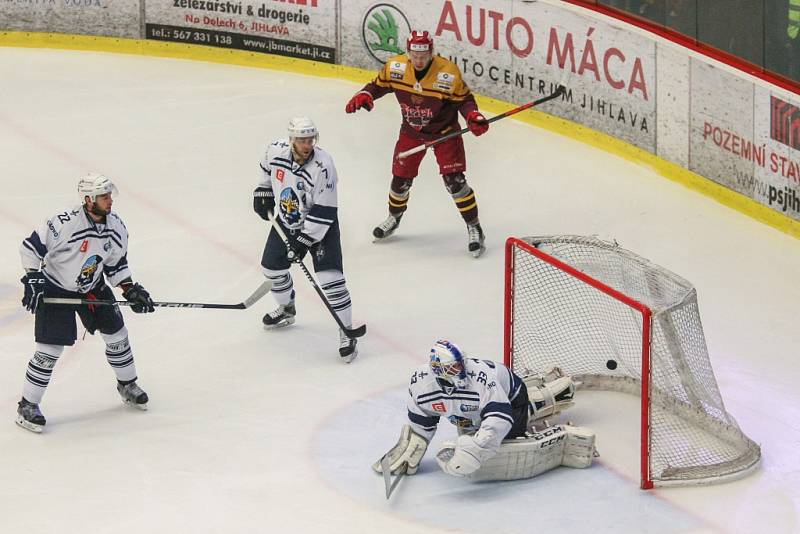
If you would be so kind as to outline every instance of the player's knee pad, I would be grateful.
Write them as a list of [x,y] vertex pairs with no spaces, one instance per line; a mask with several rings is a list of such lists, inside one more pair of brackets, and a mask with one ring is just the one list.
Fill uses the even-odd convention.
[[530,423],[558,414],[574,405],[575,385],[571,378],[563,373],[558,366],[549,366],[543,372],[524,376],[523,381],[527,387],[531,408]]
[[590,466],[595,454],[595,433],[588,428],[565,425],[555,425],[544,430],[511,440],[504,441],[495,455],[485,460],[479,468],[467,477],[473,481],[496,480],[512,480],[532,478],[562,465],[577,468],[584,468]]
[[288,269],[273,270],[262,267],[262,272],[266,278],[272,282],[272,286],[271,291],[275,294],[279,294],[284,293],[293,289],[293,282]]
[[343,272],[336,270],[325,270],[316,273],[321,286],[322,285],[329,285],[329,284],[341,281],[343,284],[345,280]]
[[404,178],[394,175],[392,179],[390,189],[392,193],[396,196],[404,198],[408,197],[410,188],[412,187],[413,181],[412,179]]
[[126,327],[124,326],[116,332],[112,334],[105,334],[101,332],[101,334],[107,346],[108,350],[115,352],[121,352],[129,347],[128,331]]
[[343,273],[336,270],[325,270],[317,273],[320,285],[333,309],[338,312],[343,312],[351,306],[350,296]]
[[56,362],[64,351],[64,346],[60,345],[55,345],[40,343],[35,343],[35,353],[33,357],[33,360],[36,365],[46,369],[53,369]]
[[469,193],[469,186],[467,185],[464,173],[458,172],[460,173],[451,173],[443,175],[444,184],[449,193],[455,198],[459,198]]

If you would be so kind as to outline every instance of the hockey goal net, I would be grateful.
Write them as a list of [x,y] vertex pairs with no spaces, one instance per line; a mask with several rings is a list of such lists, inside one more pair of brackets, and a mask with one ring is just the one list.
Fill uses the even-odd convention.
[[595,238],[575,236],[552,236],[544,237],[509,238],[506,244],[505,363],[520,375],[555,362],[584,389],[620,391],[641,396],[641,488],[648,489],[656,485],[713,483],[744,475],[756,467],[760,459],[760,447],[742,433],[733,417],[726,411],[710,363],[694,287],[684,279],[619,246]]

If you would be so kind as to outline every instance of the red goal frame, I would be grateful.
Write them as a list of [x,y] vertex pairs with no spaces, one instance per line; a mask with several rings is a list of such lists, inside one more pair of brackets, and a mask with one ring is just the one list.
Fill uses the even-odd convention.
[[650,357],[652,312],[649,307],[635,300],[557,259],[539,250],[535,247],[517,238],[509,237],[505,243],[504,343],[503,352],[505,365],[512,369],[513,361],[514,299],[515,290],[514,283],[514,249],[518,248],[530,254],[577,279],[591,286],[635,310],[641,314],[642,326],[642,355],[640,439],[640,488],[649,489],[654,487],[651,477],[649,447],[650,449],[650,376],[651,370]]

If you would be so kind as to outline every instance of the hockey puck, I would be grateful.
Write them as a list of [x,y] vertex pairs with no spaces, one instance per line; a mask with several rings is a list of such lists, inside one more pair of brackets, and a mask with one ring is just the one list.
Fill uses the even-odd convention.
[[615,370],[617,367],[617,362],[614,360],[608,360],[606,363],[606,367],[610,370]]

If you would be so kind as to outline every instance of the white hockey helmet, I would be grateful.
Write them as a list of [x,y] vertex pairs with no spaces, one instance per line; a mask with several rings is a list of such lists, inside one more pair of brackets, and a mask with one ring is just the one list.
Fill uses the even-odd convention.
[[314,138],[315,142],[319,140],[319,134],[317,128],[311,119],[307,117],[295,117],[289,121],[287,129],[290,140],[293,140],[297,138],[307,138],[311,137]]
[[118,191],[115,185],[109,178],[102,174],[96,173],[88,173],[80,179],[78,186],[78,192],[83,203],[87,196],[94,202],[97,196],[107,194],[117,195]]
[[456,384],[466,380],[466,373],[463,354],[459,347],[453,343],[447,340],[437,340],[430,351],[430,365],[431,371],[436,377],[451,383]]

